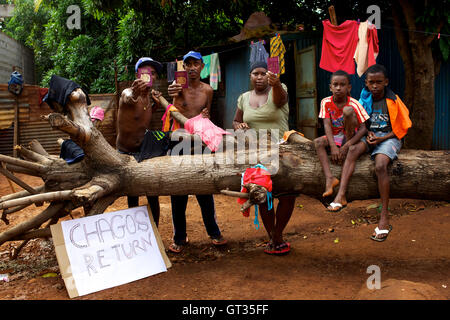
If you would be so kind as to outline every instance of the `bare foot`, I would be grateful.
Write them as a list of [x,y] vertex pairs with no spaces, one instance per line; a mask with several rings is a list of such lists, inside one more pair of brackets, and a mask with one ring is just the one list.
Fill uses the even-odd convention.
[[339,180],[337,178],[333,177],[331,178],[326,180],[326,190],[323,194],[322,196],[324,197],[331,196],[333,193],[333,189],[339,184]]

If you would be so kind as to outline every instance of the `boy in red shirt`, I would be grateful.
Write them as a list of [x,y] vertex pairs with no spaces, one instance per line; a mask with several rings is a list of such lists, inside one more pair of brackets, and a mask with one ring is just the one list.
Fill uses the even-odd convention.
[[[327,152],[327,147],[329,147],[331,155],[331,160],[336,163],[342,163],[345,159],[350,147],[358,142],[368,132],[364,123],[369,117],[363,106],[349,95],[351,90],[350,76],[346,71],[338,70],[332,74],[330,82],[330,90],[333,95],[322,100],[319,117],[323,119],[325,132],[324,136],[319,137],[314,140],[316,150],[326,178],[326,188],[323,197],[329,196],[333,194],[333,188],[339,184],[339,180],[331,173]],[[339,203],[332,202],[327,209],[331,211],[338,211],[346,205]]]

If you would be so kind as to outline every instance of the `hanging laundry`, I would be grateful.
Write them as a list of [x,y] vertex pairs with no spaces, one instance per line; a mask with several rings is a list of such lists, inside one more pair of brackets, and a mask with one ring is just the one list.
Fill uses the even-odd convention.
[[284,55],[286,52],[286,50],[281,38],[280,34],[275,35],[277,36],[271,38],[270,41],[270,57],[274,57],[278,56],[279,58],[280,74],[284,74],[285,72],[285,62]]
[[322,21],[324,30],[323,30],[322,53],[321,52],[320,68],[332,72],[339,70],[343,70],[350,74],[355,74],[355,63],[353,58],[358,42],[358,25],[356,21],[347,20],[339,26],[335,26],[328,20]]
[[376,59],[378,55],[379,51],[377,31],[376,27],[368,21],[359,24],[358,33],[359,40],[356,49],[354,56],[354,59],[357,65],[357,73],[360,78],[370,66],[376,64]]
[[210,84],[214,91],[218,89],[218,84],[221,80],[221,72],[219,58],[218,52],[210,55],[211,59],[210,64]]
[[254,63],[254,62],[261,61],[267,62],[267,59],[269,56],[264,46],[263,41],[259,41],[256,43],[251,42],[250,49],[251,47],[250,57],[249,62],[250,60],[250,65]]
[[183,61],[181,60],[179,61],[177,61],[177,71],[185,71],[183,64]]
[[174,81],[175,79],[175,72],[177,67],[177,63],[175,62],[168,62],[167,65],[167,81],[170,83]]
[[210,76],[210,69],[211,55],[201,57],[203,58],[204,67],[202,70],[200,75],[201,79],[204,79]]

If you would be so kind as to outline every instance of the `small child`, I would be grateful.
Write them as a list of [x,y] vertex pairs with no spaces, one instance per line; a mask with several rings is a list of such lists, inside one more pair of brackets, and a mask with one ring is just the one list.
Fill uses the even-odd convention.
[[375,160],[375,169],[378,181],[378,187],[382,204],[379,223],[370,239],[377,241],[385,241],[392,227],[389,223],[388,211],[389,195],[389,177],[387,168],[391,161],[395,160],[402,145],[401,139],[405,136],[412,123],[409,117],[409,111],[398,96],[391,90],[387,87],[388,83],[388,79],[387,72],[384,66],[376,64],[367,69],[365,83],[367,87],[362,90],[360,101],[370,116],[368,123],[369,132],[365,141],[369,148],[372,160]]
[[[336,163],[344,161],[350,147],[359,141],[367,132],[364,122],[369,118],[368,114],[358,101],[350,97],[351,86],[349,73],[339,70],[332,74],[330,82],[330,90],[333,95],[322,100],[319,117],[323,119],[325,131],[325,135],[317,138],[314,141],[316,150],[326,178],[326,188],[323,197],[329,196],[333,194],[333,188],[339,184],[339,180],[332,175],[329,162],[326,148],[329,147],[331,154],[331,160]],[[328,208],[331,211],[338,211],[346,205],[332,202]]]

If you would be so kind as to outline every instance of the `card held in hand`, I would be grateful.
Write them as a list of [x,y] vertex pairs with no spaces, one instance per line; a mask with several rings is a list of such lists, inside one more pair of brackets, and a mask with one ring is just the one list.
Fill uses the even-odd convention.
[[269,71],[273,73],[278,75],[280,73],[279,62],[279,57],[277,56],[273,57],[269,57],[267,61],[268,71]]
[[144,81],[148,87],[151,87],[152,85],[152,77],[151,68],[148,67],[138,68],[138,78]]
[[175,77],[176,83],[181,85],[183,89],[186,88],[188,88],[188,76],[187,71],[176,71],[175,73]]

